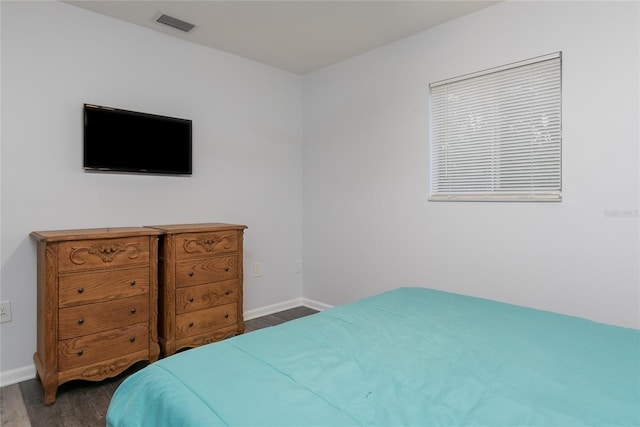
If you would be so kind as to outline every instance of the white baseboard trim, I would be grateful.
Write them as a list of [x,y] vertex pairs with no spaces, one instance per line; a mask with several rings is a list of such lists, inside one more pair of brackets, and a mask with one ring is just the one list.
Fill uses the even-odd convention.
[[315,301],[303,298],[298,298],[255,309],[244,311],[244,320],[249,320],[283,311],[301,306],[304,306],[319,311],[323,311],[333,307],[329,305]]
[[315,310],[320,311],[324,311],[334,307],[320,302],[303,298],[302,301],[302,305]]
[[[319,311],[323,311],[333,307],[332,306],[316,301],[303,298],[298,298],[255,309],[244,311],[244,320],[249,320],[283,311],[301,306],[304,306]],[[33,379],[36,375],[35,365],[31,364],[23,367],[4,372],[0,372],[0,387],[2,387]]]
[[26,366],[8,371],[0,372],[0,387],[2,387],[29,380],[34,379],[36,375],[35,365],[31,364],[31,365]]
[[251,320],[260,317],[276,313],[280,311],[291,309],[303,305],[303,298],[297,298],[295,299],[262,307],[245,311],[244,314],[244,320]]

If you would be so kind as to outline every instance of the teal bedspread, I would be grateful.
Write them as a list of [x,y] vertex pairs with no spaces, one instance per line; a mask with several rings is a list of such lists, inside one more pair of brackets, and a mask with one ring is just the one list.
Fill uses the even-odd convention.
[[115,392],[107,413],[107,426],[505,426],[640,426],[640,332],[562,315],[422,288],[401,288],[280,325],[187,351],[156,362],[126,379]]

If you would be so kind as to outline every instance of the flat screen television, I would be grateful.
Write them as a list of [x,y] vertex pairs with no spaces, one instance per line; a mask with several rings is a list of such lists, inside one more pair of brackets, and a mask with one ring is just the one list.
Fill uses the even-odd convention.
[[89,104],[84,104],[84,139],[83,168],[88,171],[100,171],[134,173],[182,175],[192,175],[192,120],[164,116]]

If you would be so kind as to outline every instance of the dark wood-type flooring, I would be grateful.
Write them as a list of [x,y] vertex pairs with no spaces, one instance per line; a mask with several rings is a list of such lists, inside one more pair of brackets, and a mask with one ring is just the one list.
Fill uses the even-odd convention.
[[[53,405],[45,406],[43,402],[43,390],[38,380],[34,379],[0,388],[0,418],[2,422],[2,427],[82,427],[105,426],[105,416],[112,395],[121,382],[128,376],[147,365],[147,362],[140,362],[130,368],[119,376],[99,382],[77,381],[71,381],[60,386],[56,395],[56,401]],[[306,307],[299,307],[289,310],[246,321],[246,333],[312,314],[317,311]]]

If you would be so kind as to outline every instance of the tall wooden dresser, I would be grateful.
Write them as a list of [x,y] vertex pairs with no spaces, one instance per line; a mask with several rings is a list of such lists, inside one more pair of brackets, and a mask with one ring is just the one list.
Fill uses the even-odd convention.
[[157,288],[158,230],[140,227],[31,232],[31,237],[37,241],[37,352],[33,355],[37,374],[44,387],[44,404],[54,404],[58,386],[73,379],[98,381],[119,374],[134,363],[140,361],[156,361],[159,356],[157,332]]
[[198,346],[220,340],[230,336],[243,333],[245,328],[243,317],[243,233],[247,226],[219,223],[208,223],[204,224],[189,224],[148,226],[163,232],[160,242],[159,297],[159,340],[162,352],[166,356],[172,355],[179,349]]

